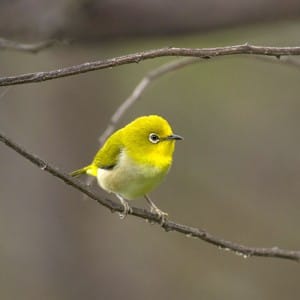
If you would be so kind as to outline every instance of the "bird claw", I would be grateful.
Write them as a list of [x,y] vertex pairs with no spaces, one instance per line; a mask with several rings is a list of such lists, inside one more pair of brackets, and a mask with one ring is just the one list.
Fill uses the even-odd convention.
[[157,214],[160,220],[160,225],[163,225],[165,222],[167,218],[168,214],[165,212],[164,212],[157,207],[147,194],[146,193],[145,198],[146,200],[150,206],[150,211],[153,213]]
[[119,214],[120,219],[124,219],[129,213],[132,213],[132,209],[129,205],[127,201],[120,196],[118,194],[117,196],[119,199],[121,203],[122,204],[124,209],[123,212],[119,212],[118,214]]
[[157,207],[155,206],[151,206],[150,212],[151,211],[153,213],[157,214],[160,220],[160,224],[163,225],[165,222],[168,216],[168,213],[165,212],[161,210]]

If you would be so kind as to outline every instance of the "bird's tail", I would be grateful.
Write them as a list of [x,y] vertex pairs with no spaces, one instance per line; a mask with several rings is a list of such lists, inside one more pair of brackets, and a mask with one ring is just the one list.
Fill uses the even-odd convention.
[[92,165],[89,165],[80,169],[74,171],[70,173],[70,176],[75,177],[79,176],[83,174],[87,174],[93,176],[97,176],[97,169],[98,169],[96,165],[90,164]]
[[81,176],[79,175],[85,174],[88,168],[88,166],[83,168],[82,168],[74,171],[69,174],[70,176],[74,177]]

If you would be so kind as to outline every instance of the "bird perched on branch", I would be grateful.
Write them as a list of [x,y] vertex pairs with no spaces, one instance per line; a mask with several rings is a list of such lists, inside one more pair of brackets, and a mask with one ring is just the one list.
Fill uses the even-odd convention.
[[73,172],[69,175],[76,176],[87,174],[96,177],[99,185],[106,191],[115,194],[119,199],[124,207],[124,211],[120,217],[125,217],[131,209],[127,201],[141,197],[145,197],[151,208],[151,211],[157,213],[162,220],[168,215],[159,209],[151,200],[148,195],[149,192],[159,185],[167,173],[172,163],[172,159],[176,140],[182,140],[182,137],[173,133],[169,123],[162,117],[154,115],[140,117],[113,133],[99,150],[95,156],[91,164]]

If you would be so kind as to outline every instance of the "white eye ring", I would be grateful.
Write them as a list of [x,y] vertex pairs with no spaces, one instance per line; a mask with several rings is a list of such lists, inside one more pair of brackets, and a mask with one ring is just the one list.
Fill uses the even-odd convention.
[[149,141],[154,144],[157,144],[160,140],[158,135],[154,133],[150,133],[149,136]]

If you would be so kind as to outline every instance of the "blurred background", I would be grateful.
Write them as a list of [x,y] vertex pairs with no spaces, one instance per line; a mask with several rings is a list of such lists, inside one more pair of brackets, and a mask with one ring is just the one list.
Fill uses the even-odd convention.
[[[203,242],[175,233],[166,233],[158,227],[131,216],[122,221],[117,216],[27,161],[0,143],[0,298],[9,300],[20,299],[28,300],[47,299],[65,300],[94,299],[297,299],[300,295],[300,264],[278,259],[256,258],[245,259]],[[175,221],[205,229],[217,236],[250,246],[300,249],[300,200],[300,136],[299,68],[260,60],[251,56],[235,56],[208,60],[166,75],[153,83],[119,123],[119,128],[139,115],[160,114],[169,120],[175,132],[186,138],[177,145],[174,165],[166,180],[152,195],[153,200]],[[279,46],[299,46],[300,20],[300,2],[291,0],[225,1],[169,1],[103,0],[67,1],[1,0],[0,5],[0,37],[29,42],[35,42],[52,38],[66,41],[37,54],[0,50],[1,76],[48,70],[164,46],[189,47],[213,47],[244,43]],[[98,140],[113,113],[147,72],[174,58],[162,58],[41,83],[0,88],[0,129],[27,149],[66,172],[76,169],[90,162],[98,147]],[[145,200],[137,200],[132,205],[145,206]],[[104,192],[98,189],[100,195],[107,196]]]

